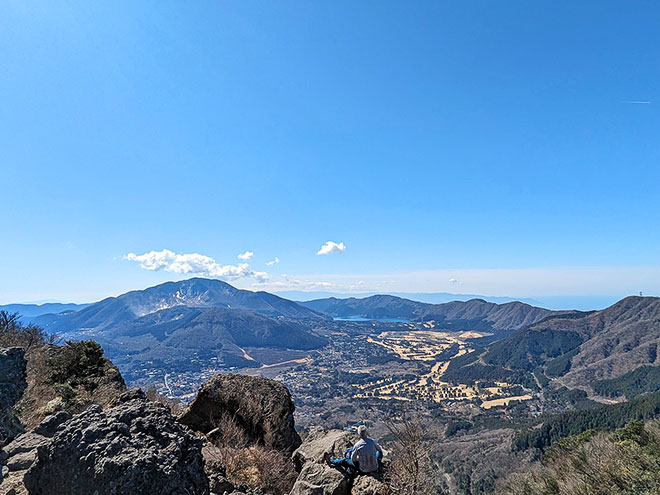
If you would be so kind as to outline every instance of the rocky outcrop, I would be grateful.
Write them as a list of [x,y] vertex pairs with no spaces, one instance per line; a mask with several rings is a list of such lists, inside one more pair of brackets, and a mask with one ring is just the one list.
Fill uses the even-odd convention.
[[[102,494],[106,495],[171,494],[186,494],[205,495],[209,493],[209,483],[204,471],[204,464],[201,451],[203,443],[175,421],[166,407],[160,404],[147,401],[144,394],[126,393],[117,401],[115,406],[105,410],[96,405],[56,427],[53,437],[36,448],[36,458],[24,477],[25,486],[31,495],[47,495]],[[42,431],[51,431],[45,425]]]
[[387,486],[374,476],[359,476],[355,479],[352,488],[350,483],[342,472],[325,464],[323,460],[324,454],[328,453],[333,457],[342,457],[346,448],[352,446],[356,439],[352,433],[338,430],[325,431],[321,429],[313,429],[303,443],[294,453],[293,460],[300,472],[290,495],[384,495],[388,493]]
[[350,490],[349,482],[343,474],[339,471],[326,465],[317,463],[308,463],[303,468],[292,490],[290,495],[350,495]]
[[[101,357],[101,365],[98,372],[85,377],[86,387],[79,385],[72,389],[73,396],[67,401],[62,397],[55,384],[50,381],[51,368],[46,363],[62,354],[63,346],[47,345],[40,348],[31,350],[27,356],[27,379],[28,387],[18,405],[20,412],[19,418],[27,430],[34,428],[46,417],[62,410],[66,410],[73,414],[79,413],[92,404],[96,404],[107,407],[112,400],[128,390],[117,367],[109,360]],[[72,376],[72,381],[78,381]]]
[[304,442],[300,446],[293,454],[293,459],[297,470],[301,471],[303,466],[308,463],[323,463],[324,454],[328,453],[334,457],[342,457],[346,449],[352,446],[355,440],[353,434],[349,432],[340,430],[333,430],[327,431],[319,427],[313,427],[310,431]]
[[23,482],[25,473],[33,465],[37,458],[37,449],[46,445],[56,432],[60,425],[72,418],[68,412],[62,411],[48,417],[36,428],[18,437],[4,448],[4,454],[6,466],[6,478],[0,486],[0,495],[21,495],[28,494]]
[[27,363],[24,357],[24,351],[20,348],[10,348],[6,349],[0,349],[0,448],[22,431],[21,425],[14,413],[14,407],[21,397],[27,387],[26,374],[26,369]]
[[387,485],[381,481],[381,479],[377,476],[367,475],[369,476],[360,476],[356,479],[351,491],[351,495],[388,495],[390,491]]
[[215,434],[222,435],[222,426],[228,419],[240,428],[249,444],[258,444],[270,449],[292,453],[301,443],[300,437],[295,430],[293,417],[294,407],[293,401],[287,388],[279,382],[263,378],[232,374],[221,374],[214,377],[201,387],[196,397],[178,420],[196,431],[207,435],[212,439]]

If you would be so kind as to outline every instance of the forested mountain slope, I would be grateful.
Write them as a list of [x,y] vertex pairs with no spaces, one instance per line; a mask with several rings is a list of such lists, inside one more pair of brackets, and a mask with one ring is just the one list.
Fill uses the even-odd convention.
[[[485,373],[494,369],[530,372],[534,370],[542,371],[546,376],[564,387],[588,389],[599,384],[600,380],[611,379],[631,373],[641,367],[658,365],[657,350],[660,343],[660,298],[642,297],[628,297],[603,310],[586,313],[554,315],[520,330],[507,338],[492,344],[479,356],[469,356],[450,366],[450,375],[474,375],[477,371]],[[637,383],[636,387],[648,391],[659,390],[660,384],[654,372],[640,373],[640,380],[654,380],[656,387],[645,387],[645,383]],[[615,391],[610,390],[609,396],[616,395]]]

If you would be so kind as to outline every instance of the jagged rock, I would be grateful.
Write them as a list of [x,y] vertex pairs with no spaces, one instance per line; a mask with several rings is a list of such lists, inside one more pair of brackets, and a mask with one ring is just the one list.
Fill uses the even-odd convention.
[[164,495],[184,494],[207,495],[209,491],[201,450],[203,443],[175,421],[166,407],[133,395],[129,392],[119,401],[119,405],[104,411],[100,406],[95,405],[59,426],[56,433],[45,445],[38,447],[36,461],[23,477],[25,485],[31,495],[72,495],[76,494],[135,495],[151,493]]
[[27,387],[26,374],[27,361],[25,360],[23,348],[2,348],[0,351],[0,447],[5,444],[23,431],[20,423],[14,414],[14,407],[21,397]]
[[220,449],[209,444],[208,444],[203,447],[202,452],[204,460],[206,474],[209,479],[210,489],[212,493],[230,493],[235,490],[235,486],[226,479],[226,470],[221,461]]
[[138,388],[132,388],[120,394],[112,399],[109,403],[109,407],[114,407],[125,403],[134,400],[146,400],[146,394],[142,389]]
[[56,433],[58,427],[65,422],[72,418],[72,416],[69,412],[65,411],[59,411],[52,415],[48,416],[38,425],[33,429],[33,433],[39,435],[50,438]]
[[9,472],[6,478],[3,479],[0,485],[0,495],[29,495],[23,483],[23,478],[22,473],[15,473]]
[[351,491],[351,495],[386,495],[390,494],[388,486],[374,476],[368,475],[360,476],[356,479]]
[[348,481],[341,472],[324,464],[313,462],[308,462],[303,467],[291,491],[290,495],[349,495],[350,489]]
[[46,445],[50,439],[55,433],[60,425],[72,417],[69,413],[62,411],[48,417],[33,430],[17,437],[3,449],[1,457],[7,471],[7,481],[0,486],[0,495],[22,495],[27,493],[23,483],[24,475],[36,460],[38,447]]
[[292,452],[300,445],[301,441],[294,427],[294,404],[288,389],[282,384],[273,380],[234,374],[221,374],[212,378],[201,387],[196,397],[179,418],[180,422],[201,433],[208,434],[221,425],[224,416],[232,419],[244,432],[250,443],[262,445],[269,449]]
[[72,417],[69,413],[63,411],[48,417],[32,431],[19,436],[3,448],[3,461],[11,472],[24,471],[28,469],[33,464],[37,457],[37,448],[46,444],[55,433],[58,426]]

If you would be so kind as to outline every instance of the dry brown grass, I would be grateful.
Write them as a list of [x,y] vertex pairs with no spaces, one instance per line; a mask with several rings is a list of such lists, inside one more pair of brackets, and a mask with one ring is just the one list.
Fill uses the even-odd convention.
[[[226,478],[237,487],[258,488],[269,494],[276,495],[283,495],[288,493],[292,488],[297,476],[291,457],[281,452],[258,445],[250,445],[250,440],[245,431],[231,414],[225,412],[219,419],[215,418],[213,422],[217,427],[206,435],[208,439],[218,448],[214,450],[218,458],[214,459],[226,469]],[[269,432],[264,432],[267,437]]]
[[295,482],[297,475],[290,457],[280,452],[266,449],[260,446],[252,446],[242,448],[222,447],[218,449],[218,461],[226,468],[226,478],[237,487],[259,488],[266,493],[274,495],[283,495],[289,493]]

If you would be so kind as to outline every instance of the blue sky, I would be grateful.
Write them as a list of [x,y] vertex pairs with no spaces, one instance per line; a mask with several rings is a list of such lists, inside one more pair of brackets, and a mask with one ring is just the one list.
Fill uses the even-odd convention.
[[[397,2],[391,1],[113,1],[6,0],[0,3],[0,165],[4,184],[0,196],[0,221],[6,234],[0,245],[0,303],[45,299],[85,301],[196,274],[244,274],[231,282],[239,286],[277,290],[457,292],[520,296],[660,293],[659,94],[660,3],[649,1],[468,1]],[[345,251],[317,255],[326,240],[344,244]],[[156,266],[126,258],[160,252]],[[255,253],[249,260],[236,258],[247,251]]]

